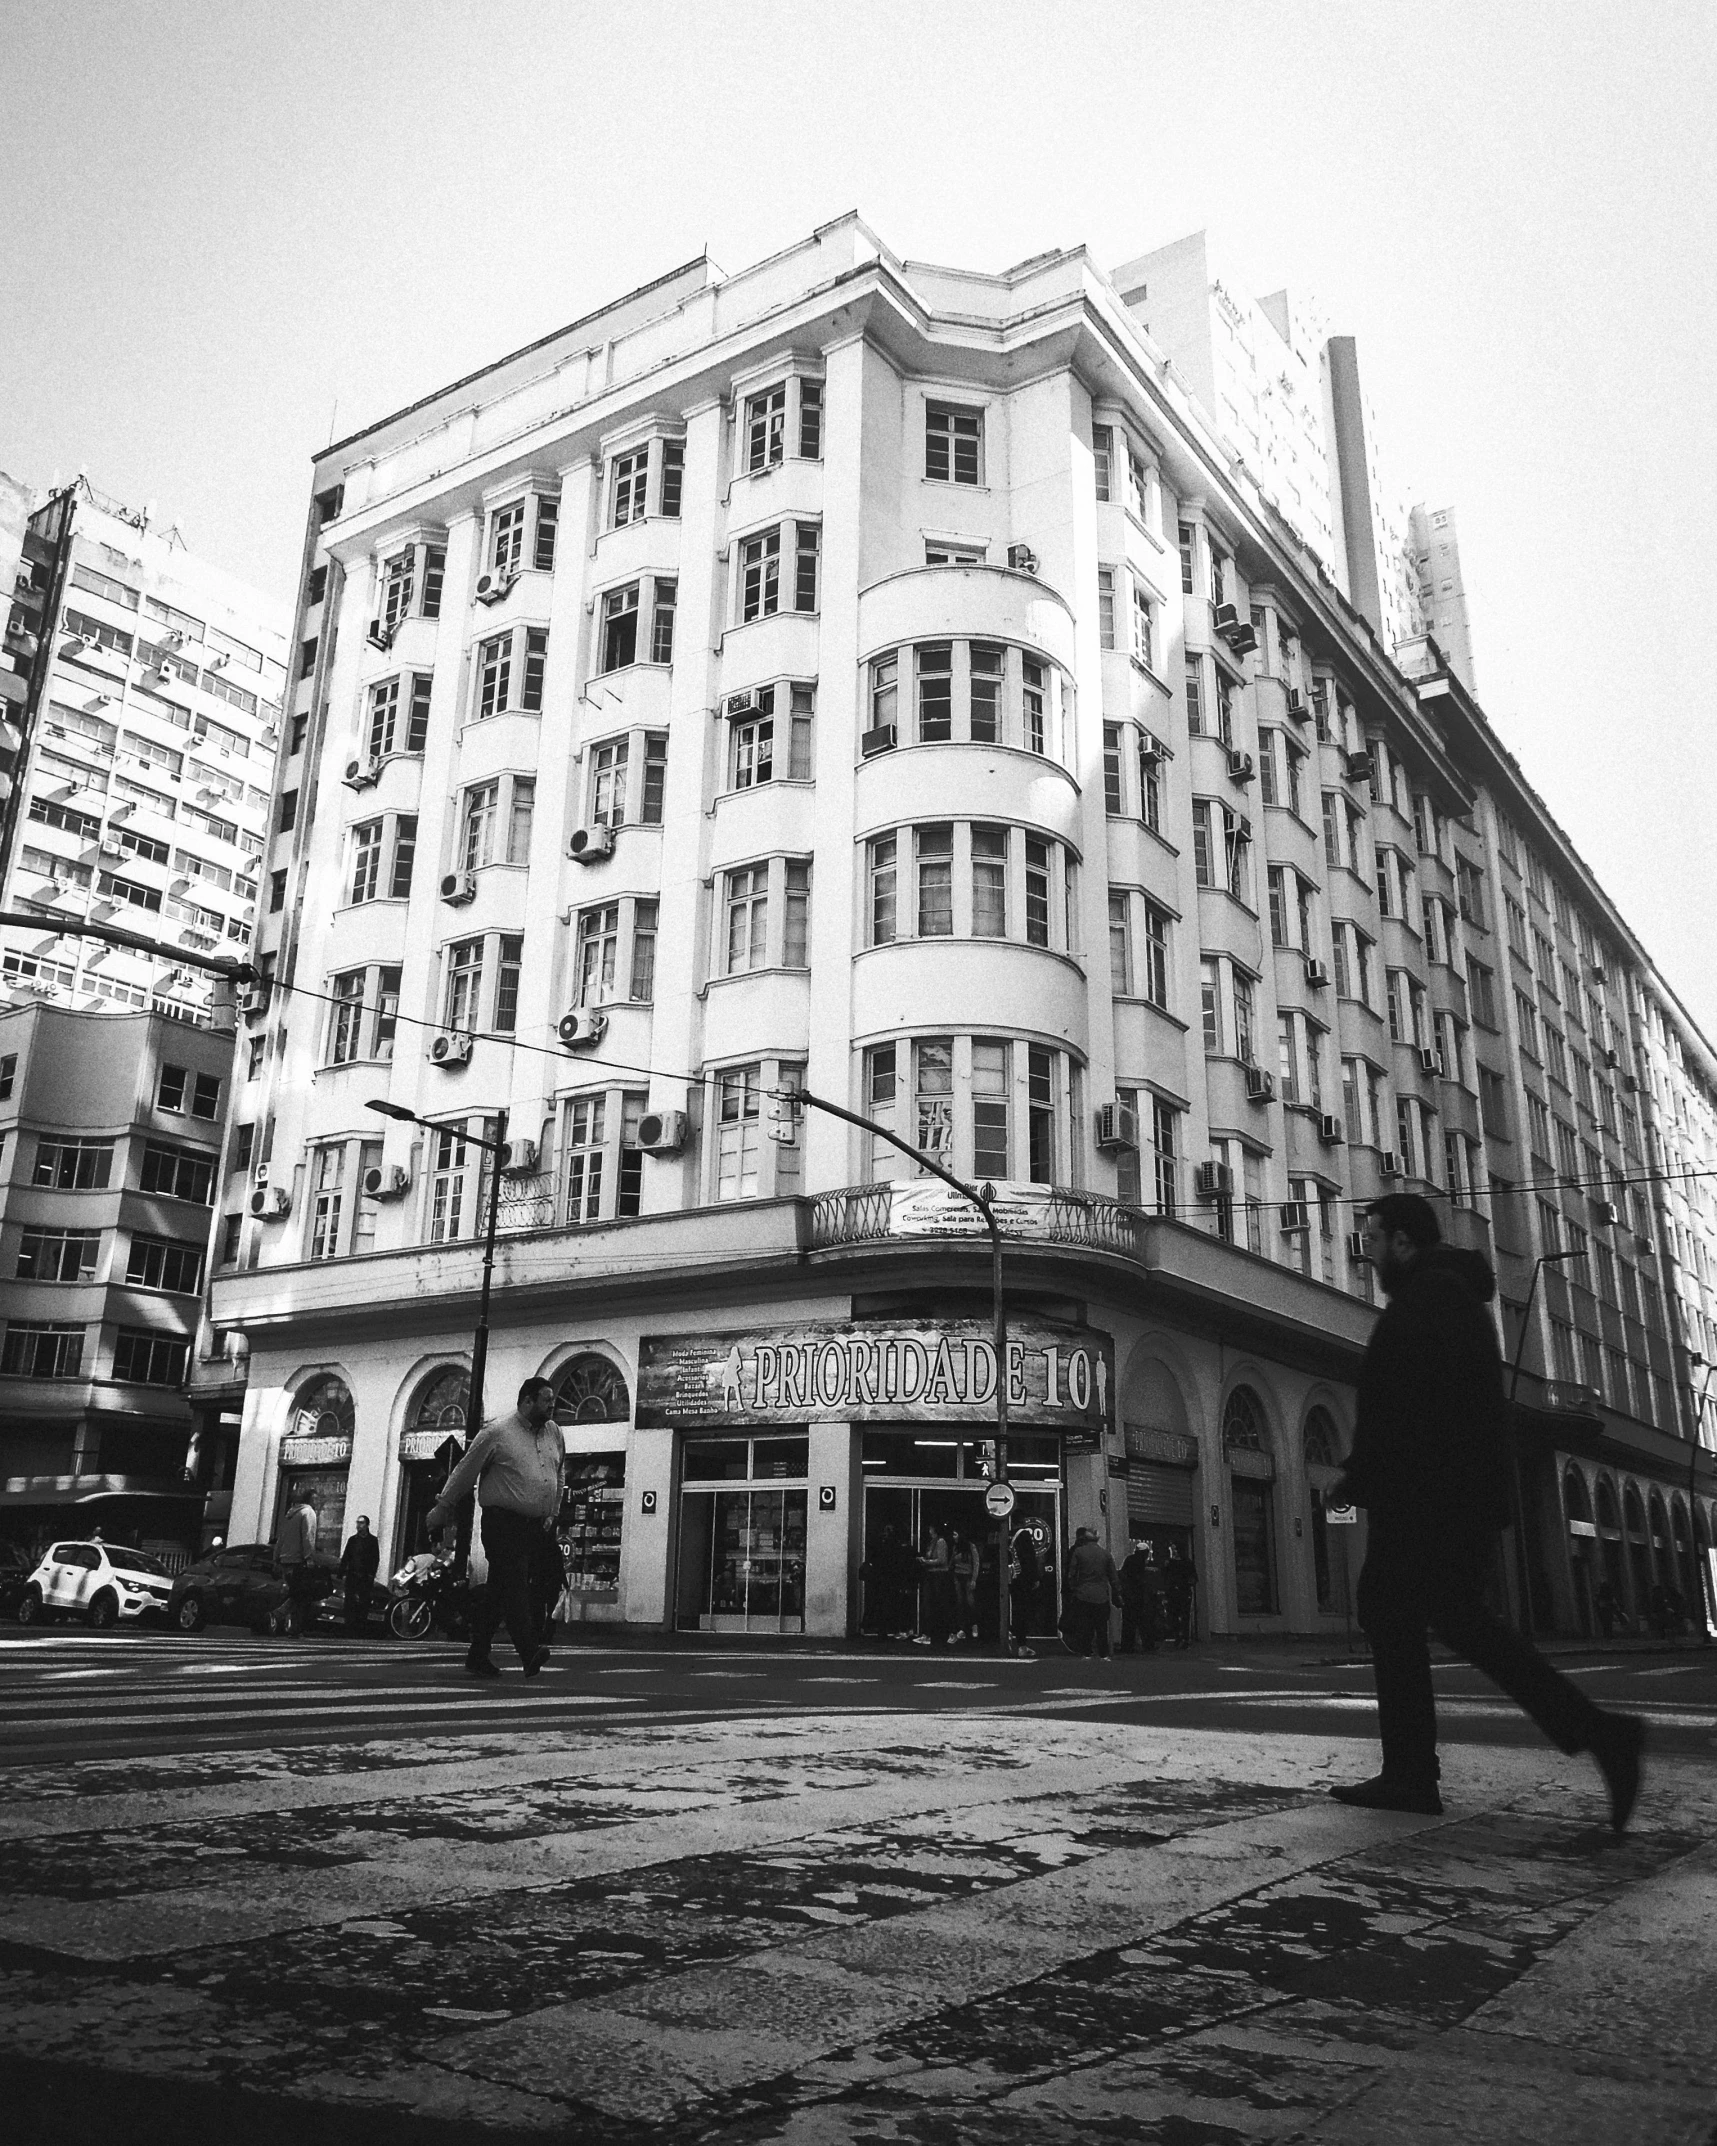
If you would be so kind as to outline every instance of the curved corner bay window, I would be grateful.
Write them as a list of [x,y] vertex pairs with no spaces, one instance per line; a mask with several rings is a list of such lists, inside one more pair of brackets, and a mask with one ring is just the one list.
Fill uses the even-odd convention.
[[681,1630],[798,1632],[804,1631],[808,1436],[785,1436],[688,1439],[683,1451],[676,1623]]

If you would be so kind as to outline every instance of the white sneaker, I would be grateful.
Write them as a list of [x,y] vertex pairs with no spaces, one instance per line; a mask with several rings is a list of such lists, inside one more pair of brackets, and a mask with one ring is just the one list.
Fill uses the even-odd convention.
[[928,1647],[933,1643],[928,1635],[919,1635],[913,1638],[912,1644],[917,1646]]

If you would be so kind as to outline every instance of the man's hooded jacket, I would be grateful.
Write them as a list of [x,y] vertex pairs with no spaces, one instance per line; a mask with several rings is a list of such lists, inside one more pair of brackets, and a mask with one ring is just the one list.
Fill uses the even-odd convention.
[[1349,1489],[1374,1522],[1456,1548],[1494,1534],[1510,1517],[1509,1419],[1499,1350],[1488,1306],[1496,1291],[1490,1263],[1476,1253],[1440,1244],[1420,1253],[1381,1313],[1368,1345],[1359,1378],[1356,1431],[1346,1469]]

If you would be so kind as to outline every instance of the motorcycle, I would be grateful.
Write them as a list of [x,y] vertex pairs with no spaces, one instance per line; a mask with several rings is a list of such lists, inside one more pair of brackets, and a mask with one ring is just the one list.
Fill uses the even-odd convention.
[[423,1639],[437,1629],[453,1639],[468,1639],[472,1590],[458,1561],[451,1555],[431,1550],[413,1554],[391,1579],[387,1626],[398,1639]]

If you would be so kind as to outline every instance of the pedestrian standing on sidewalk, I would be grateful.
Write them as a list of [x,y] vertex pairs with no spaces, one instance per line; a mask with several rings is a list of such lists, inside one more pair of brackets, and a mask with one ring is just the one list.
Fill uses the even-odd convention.
[[1087,1525],[1077,1528],[1075,1544],[1068,1561],[1066,1584],[1068,1616],[1066,1638],[1070,1651],[1086,1659],[1094,1652],[1106,1663],[1110,1658],[1110,1611],[1119,1597],[1118,1575],[1111,1554],[1098,1540],[1095,1528]]
[[967,1639],[978,1640],[978,1630],[975,1618],[974,1592],[980,1567],[980,1558],[976,1543],[962,1532],[955,1529],[951,1534],[952,1572],[954,1595],[954,1635],[956,1642]]
[[359,1515],[353,1535],[345,1545],[341,1558],[345,1597],[345,1625],[348,1632],[361,1632],[366,1628],[379,1561],[379,1543],[371,1531],[368,1516]]
[[1358,1586],[1358,1620],[1372,1642],[1383,1769],[1372,1779],[1331,1789],[1337,1800],[1370,1808],[1439,1815],[1437,1729],[1428,1640],[1430,1631],[1506,1691],[1565,1753],[1591,1752],[1606,1780],[1613,1831],[1624,1831],[1638,1793],[1644,1726],[1639,1718],[1602,1709],[1484,1605],[1480,1588],[1498,1534],[1510,1514],[1509,1422],[1498,1343],[1487,1308],[1495,1292],[1494,1275],[1481,1255],[1442,1245],[1435,1211],[1420,1195],[1390,1194],[1365,1209],[1367,1256],[1389,1301],[1371,1335],[1359,1376],[1356,1430],[1342,1479],[1329,1491],[1330,1504],[1359,1503],[1369,1512],[1368,1546]]
[[924,1551],[921,1561],[921,1608],[925,1630],[918,1635],[915,1643],[943,1650],[948,1645],[954,1598],[952,1551],[946,1533],[933,1523],[925,1532]]
[[555,1390],[547,1379],[531,1378],[520,1387],[516,1412],[485,1423],[448,1479],[426,1519],[431,1535],[442,1532],[466,1494],[481,1483],[481,1539],[488,1562],[488,1581],[473,1607],[471,1641],[464,1665],[471,1675],[490,1679],[501,1674],[489,1651],[502,1618],[527,1676],[540,1672],[549,1652],[537,1635],[531,1597],[531,1573],[545,1532],[552,1530],[561,1505],[565,1463],[564,1439],[553,1417]]
[[1189,1553],[1180,1552],[1171,1544],[1163,1584],[1173,1642],[1184,1651],[1196,1636],[1196,1572]]
[[1148,1542],[1134,1541],[1120,1571],[1122,1618],[1121,1651],[1129,1653],[1137,1651],[1155,1652],[1158,1642],[1157,1605],[1159,1601],[1157,1572]]
[[1028,1642],[1034,1627],[1041,1577],[1036,1540],[1030,1528],[1022,1525],[1014,1534],[1010,1548],[1009,1585],[1012,1652],[1022,1659],[1036,1659],[1036,1654]]

